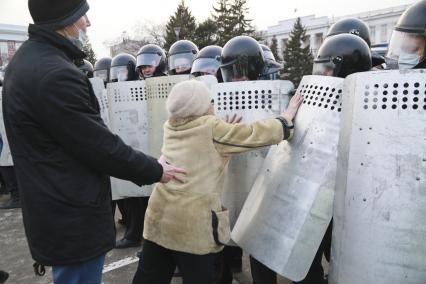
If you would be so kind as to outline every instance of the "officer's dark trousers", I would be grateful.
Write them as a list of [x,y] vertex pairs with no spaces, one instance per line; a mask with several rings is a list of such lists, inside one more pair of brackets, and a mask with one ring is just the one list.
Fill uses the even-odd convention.
[[[322,257],[324,253],[328,261],[329,259],[331,244],[331,240],[332,224],[331,222],[328,228],[315,256],[311,266],[305,279],[299,282],[292,282],[295,284],[319,284],[324,283],[324,271],[322,265]],[[250,259],[251,271],[253,280],[253,284],[277,284],[277,278],[276,273],[252,257],[250,255]]]
[[0,173],[2,176],[6,190],[6,192],[10,192],[12,198],[20,200],[19,199],[19,194],[17,180],[15,173],[14,167],[12,166],[1,166],[0,169]]
[[139,261],[137,270],[132,283],[135,284],[169,284],[176,268],[177,266],[183,278],[183,284],[213,284],[214,265],[217,254],[198,255],[170,250],[158,245],[151,241],[145,240],[143,247],[142,254]]
[[277,282],[277,277],[276,273],[261,263],[251,256],[250,257],[250,264],[251,272],[253,280],[253,284],[276,284]]
[[142,240],[145,213],[148,205],[149,197],[134,197],[130,198],[126,198],[125,201],[126,214],[127,214],[125,222],[126,222],[126,230],[124,236],[124,238],[129,240],[138,242]]

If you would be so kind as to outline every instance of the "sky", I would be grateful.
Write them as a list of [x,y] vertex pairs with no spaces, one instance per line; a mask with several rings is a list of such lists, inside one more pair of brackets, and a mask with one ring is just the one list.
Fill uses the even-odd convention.
[[[98,58],[110,54],[103,42],[114,40],[125,31],[130,35],[138,23],[159,24],[168,22],[169,16],[173,14],[181,0],[88,0],[90,7],[88,15],[92,25],[88,30],[89,37],[95,52]],[[366,0],[248,0],[249,17],[257,29],[264,30],[269,26],[276,25],[281,20],[309,15],[336,17],[390,7],[414,3],[414,0],[380,0],[376,1]],[[27,6],[27,0],[0,0],[0,23],[6,24],[25,25],[32,22]],[[211,15],[213,5],[217,6],[217,0],[184,0],[197,21],[202,21]]]

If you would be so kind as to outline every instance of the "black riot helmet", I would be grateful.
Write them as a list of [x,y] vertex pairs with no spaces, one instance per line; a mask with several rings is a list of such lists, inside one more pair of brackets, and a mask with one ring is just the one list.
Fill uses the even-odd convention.
[[258,80],[265,68],[265,61],[262,49],[256,40],[247,36],[237,36],[228,41],[223,48],[221,58],[221,69],[224,82],[248,80]]
[[260,44],[260,45],[262,49],[266,65],[263,73],[261,77],[262,80],[275,80],[279,79],[279,71],[283,69],[283,65],[277,62],[274,55],[269,47],[263,44]]
[[[165,52],[160,46],[153,44],[147,44],[140,49],[137,55],[137,61],[136,65],[140,78],[146,78],[150,77],[163,76],[167,74],[167,60]],[[154,72],[148,72],[152,70],[146,70],[150,67],[156,67]]]
[[220,71],[220,60],[222,49],[220,46],[212,45],[211,46],[207,46],[200,50],[195,59],[192,66],[191,73],[193,76],[212,75],[217,76],[218,82],[223,82],[222,75]]
[[197,46],[193,42],[186,40],[179,40],[172,45],[169,50],[168,57],[169,73],[170,75],[183,74],[190,74],[193,62],[195,59],[199,51]]
[[135,57],[129,54],[125,53],[120,53],[113,58],[111,63],[110,76],[110,82],[125,81],[130,81],[137,80],[136,67],[136,61]]
[[387,55],[386,56],[386,62],[387,68],[394,69],[407,69],[426,68],[426,63],[425,59],[426,55],[426,0],[422,0],[412,5],[402,14],[397,23],[392,34]]
[[80,61],[78,61],[77,66],[88,78],[93,78],[94,71],[93,66],[88,60],[84,59]]
[[312,75],[321,75],[339,77],[344,78],[353,73],[367,71],[371,69],[372,65],[371,52],[366,42],[359,37],[351,34],[338,34],[338,35],[327,37],[321,46],[314,60],[313,70]]
[[94,76],[103,80],[105,84],[110,81],[109,80],[110,70],[112,58],[110,57],[104,57],[95,62],[94,71]]
[[326,36],[327,37],[339,34],[346,33],[353,34],[358,36],[365,40],[369,47],[371,46],[370,33],[370,31],[368,25],[363,21],[359,19],[355,18],[346,18],[338,21],[331,26]]

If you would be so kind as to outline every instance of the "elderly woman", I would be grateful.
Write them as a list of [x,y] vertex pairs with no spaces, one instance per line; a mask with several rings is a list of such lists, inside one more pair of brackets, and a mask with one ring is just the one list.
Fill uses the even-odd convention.
[[163,155],[160,159],[186,169],[186,176],[181,176],[181,181],[173,181],[164,185],[158,183],[151,196],[145,218],[144,233],[145,243],[133,283],[160,284],[169,284],[177,265],[182,275],[184,284],[207,284],[213,282],[214,262],[216,255],[230,239],[230,230],[227,210],[221,205],[221,197],[227,166],[232,155],[279,143],[292,136],[293,126],[292,121],[303,99],[299,94],[291,99],[288,109],[279,117],[248,124],[237,123],[232,124],[215,117],[210,92],[202,82],[192,80],[177,84],[170,93],[166,105],[170,117],[164,126]]

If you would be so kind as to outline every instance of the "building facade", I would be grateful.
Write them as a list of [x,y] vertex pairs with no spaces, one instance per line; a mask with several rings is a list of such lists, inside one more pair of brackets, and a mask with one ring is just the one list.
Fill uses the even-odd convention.
[[[371,45],[385,44],[389,42],[393,29],[398,20],[401,15],[410,5],[403,5],[399,6],[362,13],[333,18],[325,17],[316,17],[312,15],[301,17],[302,24],[306,29],[307,40],[306,40],[305,44],[309,44],[314,55],[316,54],[325,37],[330,26],[340,19],[354,17],[363,20],[369,25],[370,29]],[[278,45],[278,51],[281,55],[290,37],[296,18],[280,21],[277,25],[269,26],[265,32],[265,38],[268,43],[272,42],[274,35],[277,39]]]
[[8,63],[22,43],[28,38],[28,32],[27,34],[28,26],[23,26],[4,24],[0,24],[0,67],[6,65]]

